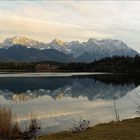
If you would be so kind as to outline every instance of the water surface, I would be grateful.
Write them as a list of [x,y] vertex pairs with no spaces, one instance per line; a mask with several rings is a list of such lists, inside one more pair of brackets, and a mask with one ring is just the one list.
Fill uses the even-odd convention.
[[48,73],[38,74],[28,73],[27,76],[24,72],[24,74],[16,74],[12,75],[14,74],[1,74],[0,79],[0,104],[5,105],[11,108],[16,113],[21,124],[24,129],[30,117],[31,112],[36,115],[40,122],[42,126],[44,132],[53,132],[65,130],[69,130],[72,126],[73,120],[77,121],[82,117],[85,119],[90,120],[90,124],[93,125],[104,122],[115,120],[114,101],[115,100],[116,108],[118,112],[120,119],[125,119],[133,117],[139,116],[140,94],[140,89],[138,76],[127,75],[95,74],[90,75],[90,73],[85,74],[83,73],[74,74],[70,73],[62,73],[53,75],[51,72],[50,76]]

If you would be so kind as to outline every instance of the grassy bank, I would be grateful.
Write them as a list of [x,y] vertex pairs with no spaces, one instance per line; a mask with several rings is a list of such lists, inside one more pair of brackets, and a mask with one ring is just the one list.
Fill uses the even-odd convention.
[[117,122],[112,122],[105,124],[100,124],[93,127],[88,128],[88,129],[83,132],[77,133],[67,132],[63,132],[52,134],[46,135],[39,138],[39,140],[140,140],[140,118],[136,118],[134,119],[129,119]]

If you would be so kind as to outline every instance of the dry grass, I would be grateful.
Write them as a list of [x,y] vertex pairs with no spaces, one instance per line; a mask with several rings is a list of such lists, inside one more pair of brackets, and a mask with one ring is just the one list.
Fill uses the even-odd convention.
[[136,118],[134,119],[130,119],[116,122],[112,122],[107,124],[100,124],[93,127],[89,128],[84,131],[79,133],[63,132],[59,133],[51,134],[44,136],[40,137],[39,140],[140,140],[140,118]]
[[41,127],[39,126],[36,118],[31,116],[31,120],[27,128],[29,128],[24,132],[22,132],[20,127],[17,121],[17,117],[12,113],[11,109],[9,109],[5,107],[0,107],[0,140],[24,140],[22,139],[27,140],[29,140],[33,138],[36,138],[37,137],[38,129],[39,131]]
[[11,110],[6,108],[7,107],[0,107],[0,136],[3,137],[9,137],[10,134],[12,129],[13,121],[13,116]]
[[5,107],[0,107],[0,138],[3,139],[7,139],[5,140],[9,139],[7,140],[18,138],[20,137],[22,133],[20,128],[17,122],[16,116],[14,116],[11,110],[12,109],[9,109],[4,106]]

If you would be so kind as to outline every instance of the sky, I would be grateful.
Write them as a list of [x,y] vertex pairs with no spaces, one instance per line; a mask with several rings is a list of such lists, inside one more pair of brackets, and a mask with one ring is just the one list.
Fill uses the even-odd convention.
[[41,0],[28,1],[26,0],[22,1],[16,0],[18,1],[4,1],[0,0],[0,43],[7,37],[12,37],[16,35],[28,37],[37,40],[45,42],[49,42],[55,38],[58,38],[65,41],[79,40],[81,42],[86,41],[90,38],[94,38],[101,39],[105,38],[116,39],[121,40],[128,44],[128,46],[140,52],[140,1],[90,1],[78,0],[80,1],[72,0],[74,1],[68,0],[47,0],[49,1]]

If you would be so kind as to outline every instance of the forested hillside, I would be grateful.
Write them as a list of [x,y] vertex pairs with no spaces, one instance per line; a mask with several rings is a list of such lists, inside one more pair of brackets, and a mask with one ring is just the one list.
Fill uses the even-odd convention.
[[126,56],[128,57],[122,56],[106,57],[106,58],[90,63],[62,63],[50,61],[36,62],[18,62],[0,63],[0,70],[3,71],[9,70],[18,71],[16,70],[23,71],[75,71],[79,72],[83,71],[98,72],[104,72],[123,73],[140,73],[140,56],[136,55],[138,56],[132,57]]

